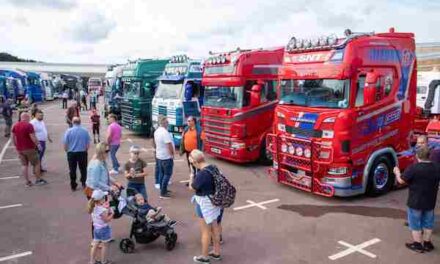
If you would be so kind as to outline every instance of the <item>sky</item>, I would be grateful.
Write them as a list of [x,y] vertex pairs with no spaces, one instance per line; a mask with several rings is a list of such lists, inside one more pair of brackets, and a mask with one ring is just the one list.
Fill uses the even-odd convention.
[[240,47],[241,49],[285,46],[291,37],[306,38],[336,34],[341,37],[345,29],[349,28],[354,32],[383,32],[394,26],[397,31],[416,33],[416,43],[440,41],[440,2],[423,0],[342,0],[336,1],[322,0],[159,0],[0,0],[0,52],[7,52],[19,57],[47,62],[84,63],[122,63],[139,58],[163,58],[184,53],[193,58],[207,58],[209,51],[224,52]]

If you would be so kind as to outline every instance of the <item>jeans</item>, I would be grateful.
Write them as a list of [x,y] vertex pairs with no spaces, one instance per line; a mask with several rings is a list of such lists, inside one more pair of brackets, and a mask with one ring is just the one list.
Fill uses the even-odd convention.
[[40,162],[40,166],[43,164],[41,163],[45,153],[46,147],[46,141],[39,141],[41,148],[41,150],[38,150]]
[[155,170],[155,184],[160,184],[159,169],[159,161],[156,157],[155,161],[156,159]]
[[168,191],[167,189],[169,181],[172,175],[173,171],[173,159],[168,159],[166,160],[158,160],[159,168],[159,175],[160,191],[161,195],[166,195]]
[[76,174],[77,166],[79,166],[79,168],[81,175],[81,182],[84,186],[87,178],[87,163],[88,161],[87,156],[87,152],[68,152],[67,155],[68,162],[69,166],[70,176],[70,181],[71,187],[72,189],[77,187],[76,178],[77,178]]
[[428,229],[432,230],[434,226],[435,219],[434,210],[424,211],[426,210],[418,210],[410,208],[408,208],[408,223],[410,230],[415,231],[421,231],[424,229]]
[[133,189],[137,191],[137,193],[138,193],[142,194],[145,199],[147,199],[147,196],[145,183],[141,183],[131,182],[129,181],[127,185],[127,189]]
[[121,145],[110,145],[110,157],[112,161],[113,169],[117,171],[119,170],[120,165],[117,159],[116,154],[120,146]]
[[63,98],[62,101],[62,107],[63,109],[67,109],[67,103],[68,99],[67,98]]

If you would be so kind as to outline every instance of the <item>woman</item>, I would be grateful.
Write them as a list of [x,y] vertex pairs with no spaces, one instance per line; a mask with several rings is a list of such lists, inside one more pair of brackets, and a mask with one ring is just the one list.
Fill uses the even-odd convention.
[[[198,171],[196,175],[190,177],[190,188],[194,190],[195,194],[193,198],[193,202],[195,205],[196,216],[198,217],[201,231],[202,255],[193,257],[194,262],[199,263],[210,263],[210,258],[217,260],[221,260],[220,249],[220,231],[218,221],[222,208],[214,206],[208,196],[214,194],[215,190],[214,177],[211,171],[216,167],[207,163],[206,162],[203,153],[199,150],[196,149],[191,152],[189,156],[189,161]],[[209,253],[209,247],[212,235],[213,239],[213,251]]]
[[111,190],[117,190],[122,185],[117,182],[110,176],[107,168],[106,159],[108,158],[109,146],[105,143],[96,144],[95,153],[93,157],[90,161],[87,169],[87,173],[86,188],[83,190],[89,200],[94,190],[98,189],[105,192]]
[[196,168],[190,164],[189,159],[189,154],[195,149],[202,150],[203,145],[202,140],[204,135],[201,128],[197,122],[196,117],[190,116],[187,120],[187,125],[182,133],[181,141],[180,146],[180,155],[186,154],[188,165],[190,172],[193,176],[196,172]]

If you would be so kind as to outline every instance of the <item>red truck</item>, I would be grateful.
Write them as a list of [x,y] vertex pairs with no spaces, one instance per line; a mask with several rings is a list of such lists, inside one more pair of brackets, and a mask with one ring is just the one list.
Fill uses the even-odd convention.
[[202,112],[202,123],[205,134],[204,150],[211,155],[238,163],[244,163],[258,160],[263,163],[271,163],[271,153],[266,151],[265,138],[272,128],[274,110],[278,102],[277,92],[278,70],[282,63],[284,48],[276,48],[272,49],[240,50],[213,55],[205,61],[202,84],[205,88]]
[[374,196],[388,192],[396,183],[392,170],[397,164],[402,170],[414,161],[414,157],[410,144],[418,112],[416,106],[417,64],[415,54],[415,42],[413,33],[396,33],[392,27],[387,33],[356,33],[346,30],[344,39],[332,36],[309,40],[291,39],[285,50],[283,65],[279,72],[280,85],[279,90],[280,102],[275,111],[274,133],[267,136],[267,147],[273,154],[273,166],[269,171],[270,177],[281,183],[309,192],[325,196],[352,196],[366,193]]

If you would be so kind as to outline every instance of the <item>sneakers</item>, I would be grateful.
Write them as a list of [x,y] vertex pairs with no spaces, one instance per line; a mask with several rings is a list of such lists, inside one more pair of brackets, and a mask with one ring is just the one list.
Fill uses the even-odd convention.
[[109,171],[109,174],[116,175],[120,173],[116,170],[113,169]]
[[221,255],[218,255],[213,252],[210,252],[209,255],[210,258],[217,261],[221,260]]
[[210,259],[202,256],[194,256],[193,259],[194,262],[197,263],[210,263]]
[[424,251],[424,247],[421,243],[417,242],[412,242],[414,243],[407,243],[405,244],[407,248],[411,250],[419,253],[423,253]]
[[434,250],[435,247],[434,246],[431,241],[424,241],[423,245],[424,251],[429,252],[433,250]]
[[43,179],[38,179],[37,181],[36,179],[35,185],[37,186],[41,186],[49,183],[45,180]]
[[172,185],[172,180],[170,179],[168,183],[168,186]]
[[157,189],[160,189],[160,184],[156,184],[153,186]]
[[168,193],[164,194],[162,194],[158,197],[161,199],[171,199],[171,195]]
[[30,181],[27,181],[25,185],[27,187],[32,187],[33,185],[34,184]]

